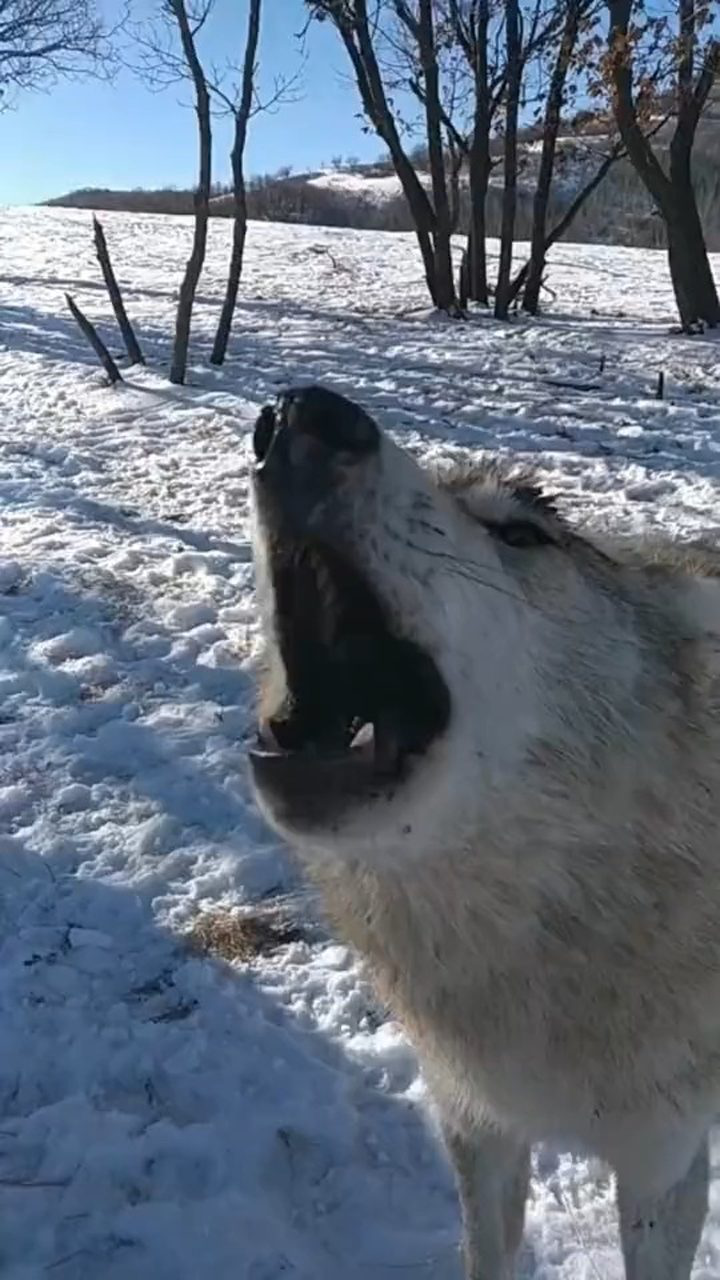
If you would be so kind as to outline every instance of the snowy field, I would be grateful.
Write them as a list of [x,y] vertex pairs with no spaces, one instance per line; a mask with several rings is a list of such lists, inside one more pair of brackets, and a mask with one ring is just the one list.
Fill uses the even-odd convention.
[[[187,220],[107,214],[107,236],[150,367],[128,371],[126,385],[110,390],[63,305],[68,288],[117,348],[84,212],[11,210],[0,216],[0,1273],[9,1280],[459,1280],[457,1209],[412,1053],[398,1028],[376,1005],[354,957],[326,935],[292,865],[254,810],[245,782],[244,744],[252,723],[251,663],[257,641],[247,523],[247,433],[259,404],[287,382],[316,379],[351,394],[420,455],[483,447],[522,452],[578,518],[623,526],[664,524],[683,536],[720,535],[720,338],[670,339],[674,311],[662,254],[562,245],[555,255],[549,284],[556,295],[543,321],[448,323],[429,318],[412,237],[252,225],[242,299],[227,369],[214,372],[204,363],[221,293],[230,224],[215,220],[197,311],[190,385],[178,390],[164,380],[177,286],[191,236]],[[522,1280],[620,1280],[609,1176],[559,1151],[537,1153]],[[257,938],[233,961],[188,942],[188,931],[215,938],[233,908],[252,913]],[[712,1210],[694,1276],[704,1280],[720,1275],[720,1149],[716,1148]],[[666,400],[655,400],[658,372],[665,373]]]

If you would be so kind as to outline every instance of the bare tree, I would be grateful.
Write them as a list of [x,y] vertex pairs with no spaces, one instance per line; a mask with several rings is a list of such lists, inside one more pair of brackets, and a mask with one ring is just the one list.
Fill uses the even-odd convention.
[[492,169],[490,142],[492,127],[501,102],[505,83],[505,72],[499,61],[491,57],[490,36],[491,17],[497,8],[497,0],[448,0],[448,22],[454,38],[466,61],[472,84],[472,122],[470,135],[464,146],[467,157],[470,194],[470,218],[466,262],[467,295],[470,299],[487,305],[489,298],[486,247],[486,204]]
[[[365,115],[379,137],[387,147],[410,210],[423,261],[427,286],[435,306],[450,313],[458,312],[450,262],[449,230],[450,215],[447,189],[441,199],[440,222],[435,208],[402,141],[400,127],[389,98],[377,50],[378,28],[375,16],[371,23],[366,0],[307,0],[312,16],[331,21],[339,34],[350,60]],[[401,0],[381,0],[380,10],[397,18],[423,45],[421,68],[429,98],[433,100],[428,110],[432,118],[433,142],[436,170],[433,176],[433,192],[441,191],[445,178],[438,166],[437,123],[442,114],[437,111],[436,53],[433,34],[431,0],[422,0],[422,17]]]
[[231,60],[222,71],[214,71],[208,87],[222,110],[232,116],[234,125],[231,161],[233,208],[233,235],[225,296],[210,358],[211,363],[220,365],[224,362],[234,314],[242,271],[247,230],[247,197],[244,170],[244,156],[250,120],[258,113],[268,111],[296,100],[300,77],[300,69],[293,74],[276,76],[270,93],[260,98],[256,89],[257,55],[262,13],[262,0],[249,0],[247,34],[239,84],[229,90],[224,87],[227,80],[232,79],[239,69]]
[[231,252],[225,296],[210,357],[211,364],[220,365],[224,362],[233,319],[242,270],[247,227],[247,204],[244,174],[244,155],[249,121],[253,104],[253,94],[261,14],[261,0],[250,0],[246,41],[240,92],[235,100],[225,93],[220,84],[213,85],[214,91],[234,117],[234,132],[231,160],[234,214]]
[[530,258],[523,293],[523,308],[533,315],[537,312],[546,259],[547,217],[559,130],[568,74],[576,50],[582,20],[588,13],[595,0],[565,0],[565,12],[559,41],[556,49],[544,111],[542,149],[533,206],[533,221]]
[[198,182],[193,194],[193,240],[179,293],[169,379],[178,385],[185,382],[192,315],[196,292],[206,253],[211,186],[212,142],[210,93],[206,74],[198,54],[197,39],[213,9],[214,0],[160,0],[157,19],[136,26],[134,33],[137,58],[135,69],[159,89],[185,82],[192,85],[198,136]]
[[[610,81],[617,124],[632,163],[659,210],[667,230],[669,266],[682,327],[689,331],[699,324],[720,325],[720,303],[707,252],[692,177],[692,154],[699,120],[720,69],[720,42],[712,25],[709,5],[702,0],[677,0],[677,31],[658,48],[654,45],[658,62],[667,56],[672,65],[675,125],[670,144],[669,171],[665,170],[642,127],[642,119],[652,101],[653,77],[636,73],[642,54],[642,38],[649,30],[657,33],[658,27],[649,28],[639,0],[608,0],[609,24],[607,72]],[[662,75],[662,65],[651,69],[658,80]]]
[[433,0],[417,0],[416,12],[406,0],[392,0],[392,5],[399,20],[414,43],[419,76],[413,85],[423,104],[429,168],[431,181],[434,224],[432,239],[436,303],[442,310],[453,311],[456,306],[452,269],[451,238],[452,230],[452,213],[442,127],[444,114],[441,101],[440,74],[434,27]]
[[109,28],[100,16],[94,0],[0,0],[0,101],[7,106],[14,92],[44,88],[65,77],[108,75],[114,66],[111,37],[118,27]]
[[510,286],[517,197],[517,135],[521,82],[523,68],[519,0],[505,0],[506,64],[506,92],[504,158],[504,184],[500,252],[495,301],[495,318],[507,318],[510,301]]
[[446,128],[446,150],[448,174],[448,186],[450,233],[454,235],[458,229],[460,219],[461,201],[461,181],[464,158],[464,152],[458,145],[454,133]]
[[[517,194],[517,133],[520,97],[528,104],[533,97],[528,88],[528,65],[543,61],[555,46],[561,10],[571,0],[527,0],[517,4],[517,32],[508,29],[508,0],[437,0],[443,5],[446,28],[464,59],[470,80],[469,96],[472,106],[468,133],[458,138],[458,146],[464,147],[470,188],[470,216],[463,274],[469,298],[487,305],[489,298],[486,249],[486,208],[493,165],[491,138],[504,109],[505,118],[503,122],[506,178],[503,205],[507,247],[501,270],[501,307],[506,310],[512,296],[503,297],[503,291],[511,290],[507,257],[511,258]],[[508,63],[508,36],[512,50],[512,77]],[[511,26],[514,22],[512,6],[510,12]]]
[[210,99],[206,78],[197,53],[195,36],[209,14],[209,2],[192,25],[184,0],[165,0],[177,24],[184,57],[194,86],[199,148],[199,163],[198,182],[194,197],[194,224],[193,241],[179,293],[173,348],[169,378],[172,383],[181,384],[185,382],[192,312],[197,286],[205,259],[209,213],[212,145],[211,134]]
[[409,16],[414,12],[408,0],[392,0],[395,10],[414,37],[401,49],[400,72],[396,72],[398,88],[410,89],[422,106],[425,121],[439,114],[445,133],[445,151],[442,170],[436,146],[434,171],[427,122],[425,132],[434,192],[445,177],[448,192],[451,230],[458,229],[463,168],[468,175],[471,195],[468,245],[461,262],[459,291],[463,311],[469,299],[488,303],[485,236],[485,212],[492,165],[490,146],[491,129],[503,95],[504,69],[498,70],[499,60],[498,26],[490,33],[490,18],[497,15],[502,0],[433,0],[433,61],[435,73],[428,84],[419,37],[419,18],[414,24]]

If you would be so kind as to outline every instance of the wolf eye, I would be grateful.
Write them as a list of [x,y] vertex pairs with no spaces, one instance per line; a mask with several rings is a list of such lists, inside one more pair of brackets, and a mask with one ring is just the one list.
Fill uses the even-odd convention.
[[530,521],[517,520],[505,523],[489,525],[488,527],[491,534],[513,548],[531,548],[546,545],[555,545],[552,537],[542,526]]

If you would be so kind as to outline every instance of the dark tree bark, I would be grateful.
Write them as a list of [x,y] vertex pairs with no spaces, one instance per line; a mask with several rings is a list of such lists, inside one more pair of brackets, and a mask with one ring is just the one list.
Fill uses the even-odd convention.
[[504,163],[504,184],[501,229],[500,255],[495,300],[495,316],[499,319],[507,319],[510,304],[511,272],[517,197],[517,137],[520,90],[522,69],[519,0],[505,0],[507,91],[505,118]]
[[114,312],[123,337],[129,359],[131,364],[144,364],[145,360],[125,308],[121,292],[111,262],[103,228],[97,217],[93,215],[94,241],[97,255]]
[[176,320],[174,341],[169,378],[173,384],[183,384],[185,380],[193,304],[206,253],[211,175],[211,140],[210,99],[205,75],[199,60],[184,0],[167,0],[178,27],[184,56],[193,81],[199,141],[199,180],[194,196],[194,227],[192,248],[180,289]]
[[417,38],[424,83],[425,119],[432,187],[435,222],[433,237],[434,269],[436,304],[440,309],[450,312],[457,308],[452,268],[451,243],[451,214],[447,185],[441,123],[442,117],[438,68],[432,10],[432,0],[419,0]]
[[233,319],[242,270],[247,227],[247,206],[244,176],[244,153],[251,110],[256,59],[260,26],[261,0],[250,0],[250,4],[240,100],[234,110],[234,137],[231,159],[233,182],[234,215],[231,254],[225,296],[210,358],[211,364],[220,365],[224,362]]
[[462,254],[460,264],[458,271],[458,283],[457,290],[459,307],[463,312],[467,309],[469,301],[470,279],[469,252],[469,248],[467,245]]
[[494,112],[493,97],[489,80],[487,47],[489,19],[489,0],[479,0],[475,33],[474,80],[475,103],[472,140],[469,161],[469,177],[471,200],[471,221],[468,246],[469,258],[470,294],[474,300],[486,306],[489,301],[486,243],[486,206],[492,168],[490,145],[490,134]]
[[490,147],[490,135],[493,118],[499,104],[501,94],[491,82],[488,60],[489,0],[474,0],[464,11],[458,0],[449,0],[448,12],[455,40],[463,54],[471,75],[473,90],[473,121],[468,154],[468,170],[470,194],[470,220],[467,245],[467,291],[470,299],[487,306],[489,299],[486,246],[486,205],[492,167]]
[[469,292],[471,299],[483,305],[488,305],[489,299],[486,241],[486,207],[492,167],[485,122],[479,124],[476,116],[469,162],[469,177],[471,208],[467,250],[468,254]]
[[542,149],[536,188],[533,203],[533,216],[530,257],[523,295],[523,309],[532,314],[537,313],[546,260],[547,216],[564,95],[568,72],[577,42],[581,20],[588,7],[588,0],[567,0],[562,32],[550,80],[544,115]]
[[695,0],[679,0],[680,29],[676,49],[677,80],[676,125],[670,148],[670,169],[667,175],[639,124],[633,84],[633,40],[631,28],[633,0],[608,0],[610,68],[616,121],[632,164],[655,202],[667,229],[669,266],[682,328],[689,331],[699,324],[715,327],[720,323],[720,302],[708,257],[692,180],[692,153],[698,122],[720,66],[720,40],[710,42],[699,76],[694,76],[697,38]]
[[450,235],[456,234],[459,226],[461,198],[460,192],[461,186],[461,174],[464,156],[462,149],[458,147],[453,135],[448,130],[447,135],[447,153],[449,160],[449,175]]
[[65,297],[67,305],[81,330],[100,360],[107,374],[111,384],[123,381],[121,374],[114,360],[92,324],[85,316],[70,295],[66,292]]

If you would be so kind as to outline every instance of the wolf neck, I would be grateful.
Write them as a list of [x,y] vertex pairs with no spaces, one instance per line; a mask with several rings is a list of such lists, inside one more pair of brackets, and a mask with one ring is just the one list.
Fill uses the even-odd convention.
[[414,1016],[408,974],[412,974],[412,990],[441,990],[443,970],[452,971],[452,982],[457,983],[459,958],[464,954],[471,970],[474,987],[501,968],[515,969],[522,953],[531,948],[539,906],[532,884],[524,883],[514,867],[490,867],[475,849],[397,871],[379,871],[358,863],[328,864],[310,867],[311,876],[321,889],[329,916],[340,933],[368,960],[382,993],[406,1017]]

